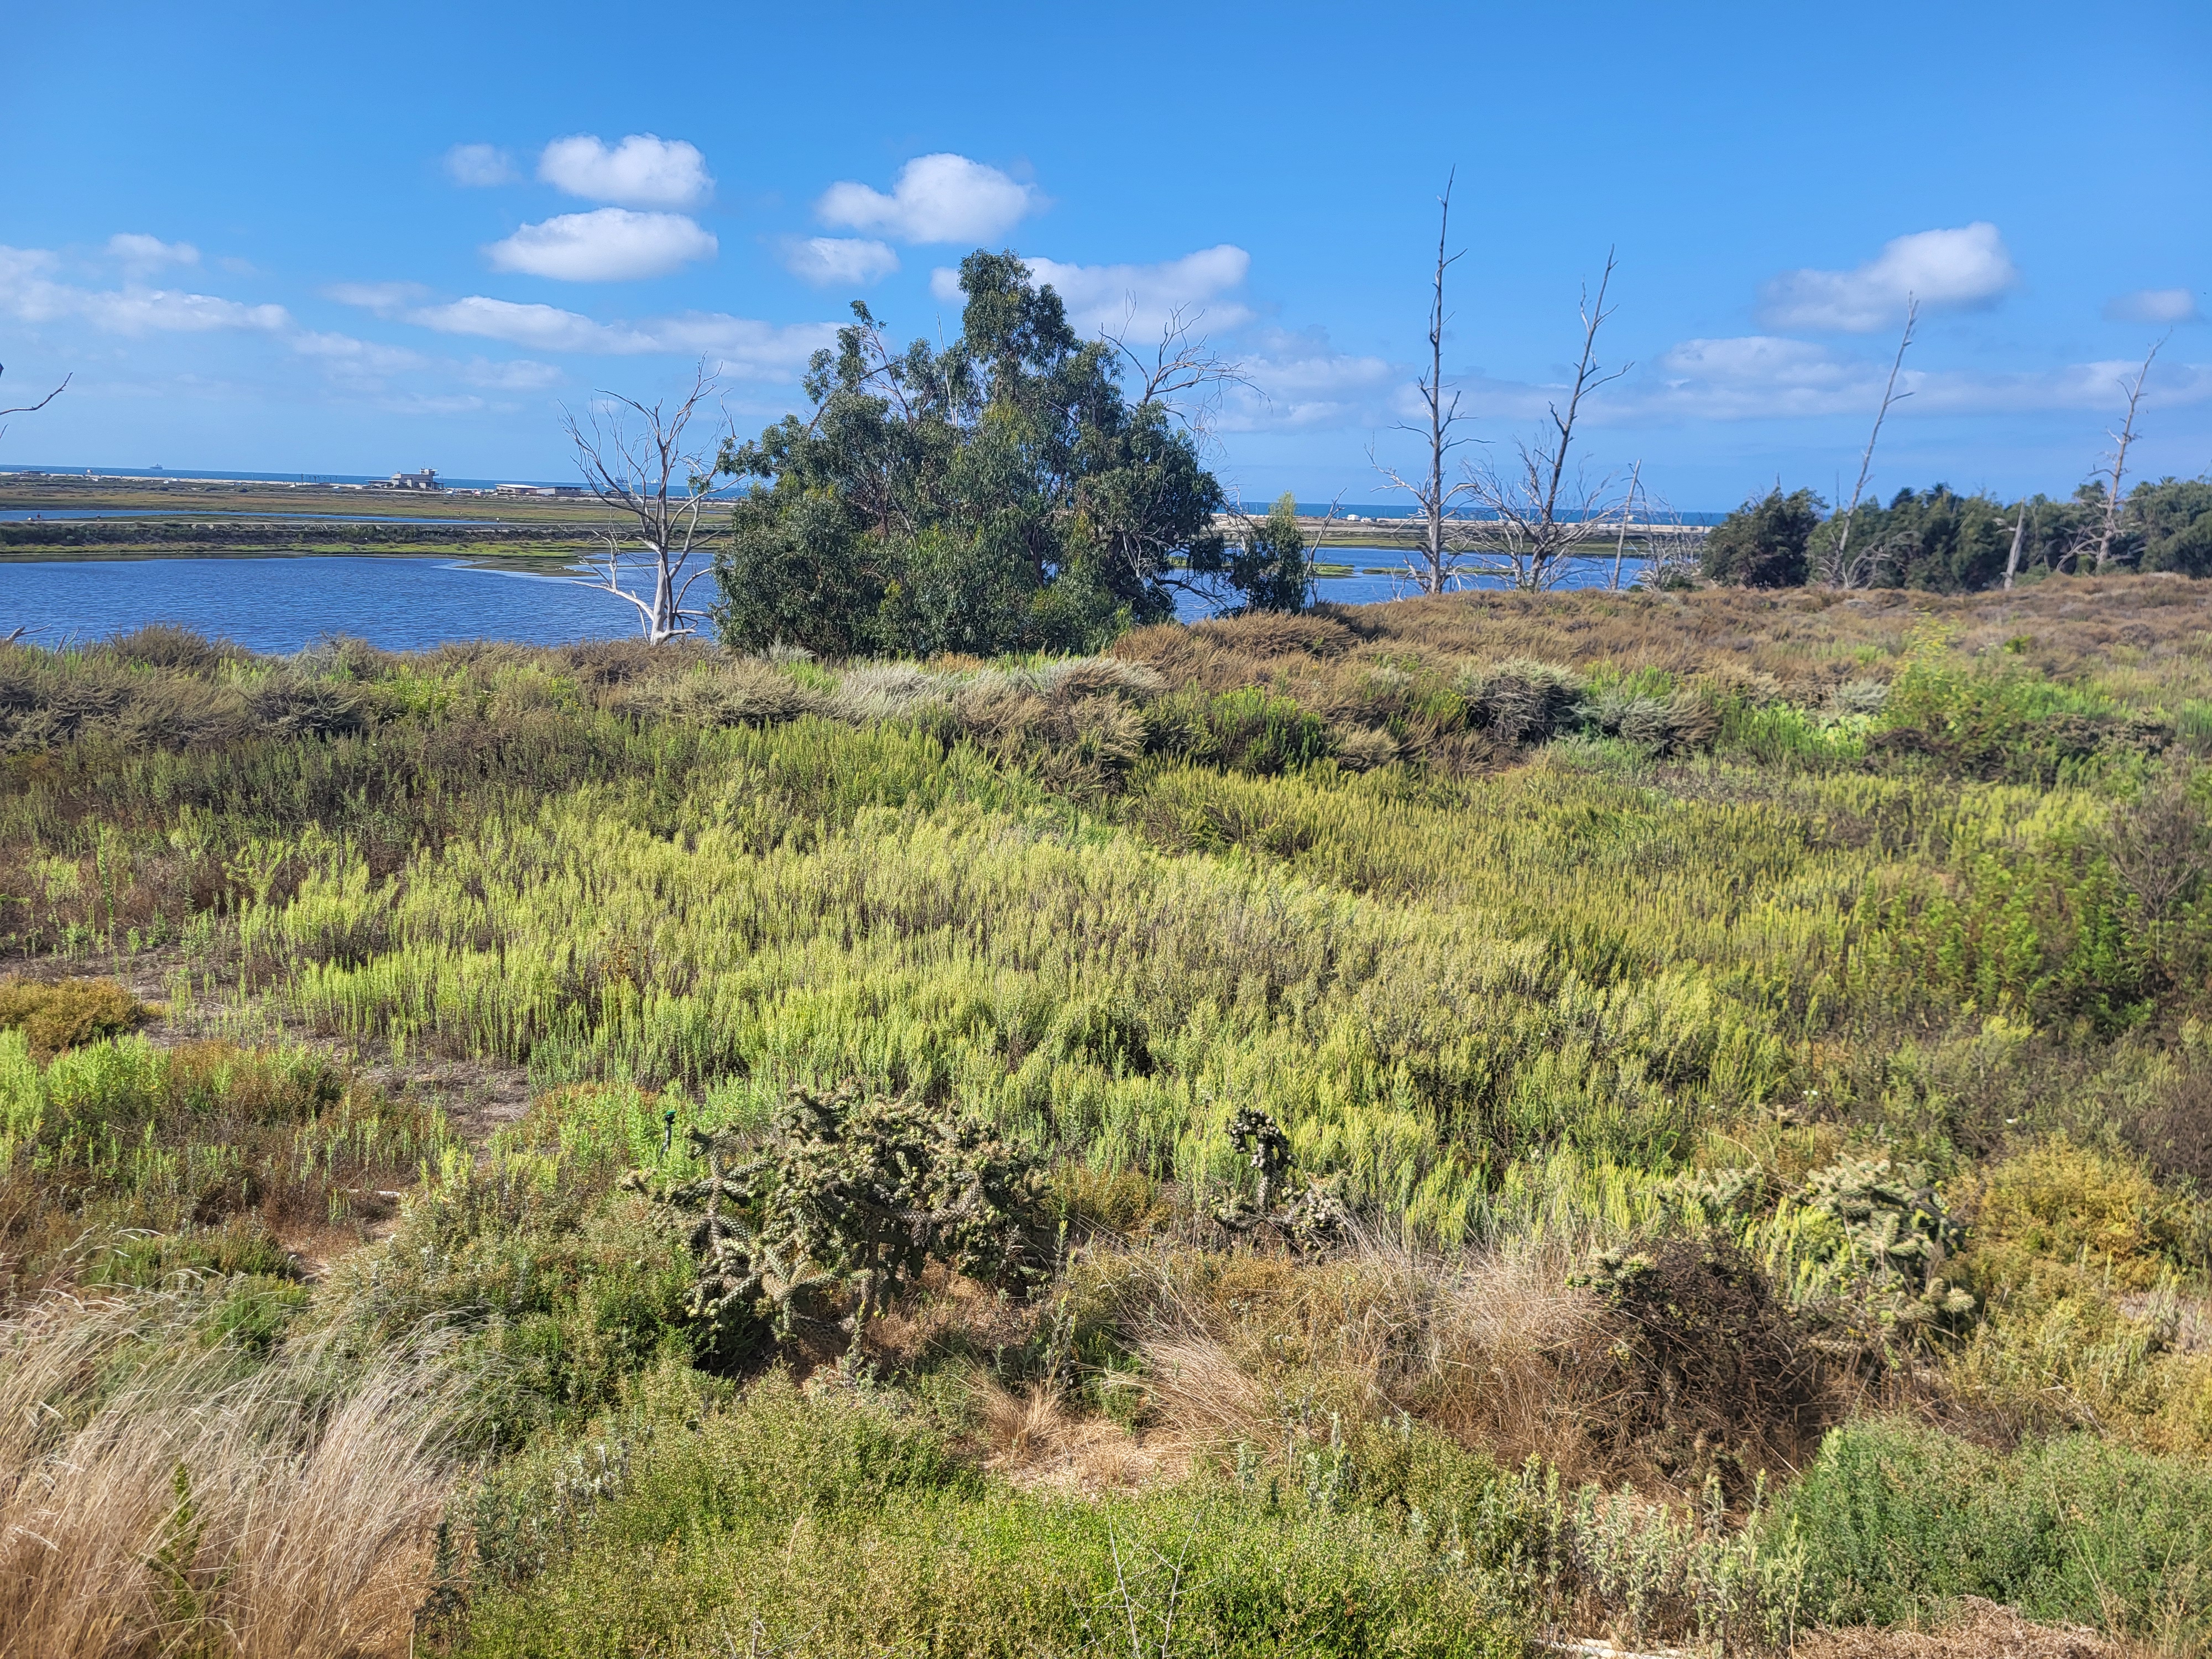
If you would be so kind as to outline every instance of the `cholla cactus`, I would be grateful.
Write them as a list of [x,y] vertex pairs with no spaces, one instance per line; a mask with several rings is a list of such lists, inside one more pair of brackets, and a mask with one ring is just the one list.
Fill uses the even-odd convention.
[[1964,1236],[1918,1166],[1893,1164],[1885,1159],[1847,1158],[1810,1176],[1799,1203],[1832,1219],[1840,1228],[1853,1255],[1865,1267],[1871,1279],[1875,1311],[1882,1320],[1917,1334],[1955,1328],[1974,1315],[1978,1304],[1971,1293],[1950,1283],[1940,1271]]
[[1241,1108],[1228,1126],[1231,1145],[1244,1156],[1255,1177],[1253,1194],[1232,1194],[1213,1209],[1213,1219],[1223,1227],[1237,1234],[1268,1231],[1282,1237],[1303,1253],[1319,1249],[1340,1238],[1352,1218],[1334,1180],[1310,1177],[1287,1203],[1275,1203],[1291,1163],[1290,1138],[1268,1114],[1255,1108]]
[[[1006,1141],[981,1121],[902,1100],[866,1096],[850,1082],[829,1094],[795,1086],[765,1133],[691,1132],[691,1145],[708,1165],[705,1176],[661,1192],[671,1210],[695,1213],[687,1240],[700,1266],[689,1310],[735,1336],[767,1328],[785,1339],[800,1324],[830,1324],[825,1304],[841,1299],[852,1304],[842,1327],[852,1331],[931,1259],[996,1285],[1024,1287],[1044,1270],[1040,1245],[1046,1172],[1036,1155]],[[649,1177],[639,1171],[632,1183],[649,1187]]]

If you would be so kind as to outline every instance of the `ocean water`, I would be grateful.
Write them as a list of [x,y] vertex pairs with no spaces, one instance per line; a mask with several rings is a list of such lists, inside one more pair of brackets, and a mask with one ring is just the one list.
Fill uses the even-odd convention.
[[[447,641],[498,639],[538,645],[636,634],[636,613],[622,601],[580,584],[569,574],[459,562],[447,557],[309,556],[267,557],[192,557],[0,562],[0,637],[21,626],[31,641],[48,647],[89,641],[155,623],[172,623],[262,652],[290,653],[334,634],[358,637],[388,650],[422,650]],[[1358,567],[1361,574],[1317,581],[1316,598],[1339,604],[1367,604],[1404,597],[1413,590],[1402,574],[1385,571],[1386,550],[1340,548],[1322,556]],[[1611,558],[1577,561],[1563,586],[1601,586],[1612,574]],[[1194,621],[1221,609],[1220,602],[1188,593],[1179,600],[1179,615]],[[1632,580],[1637,562],[1631,560],[1623,580]]]

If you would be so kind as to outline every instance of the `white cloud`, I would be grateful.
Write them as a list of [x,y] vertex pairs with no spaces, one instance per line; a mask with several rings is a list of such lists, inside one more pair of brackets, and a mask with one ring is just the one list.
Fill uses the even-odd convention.
[[2154,325],[2172,325],[2200,320],[2201,313],[2194,292],[2185,288],[2138,290],[2108,300],[2102,311],[2107,320]]
[[900,269],[897,253],[885,243],[871,239],[818,237],[791,240],[781,247],[782,264],[793,274],[816,287],[870,285]]
[[167,332],[204,332],[229,330],[280,331],[292,326],[289,312],[276,305],[253,306],[216,296],[149,287],[134,281],[118,289],[94,289],[57,282],[48,273],[58,268],[52,255],[46,251],[0,248],[0,313],[27,325],[76,318],[102,333],[129,336]]
[[537,225],[525,225],[507,239],[485,249],[495,268],[571,282],[621,281],[665,275],[692,261],[714,257],[718,248],[716,239],[688,216],[666,213],[642,213],[618,208],[605,208],[586,213],[558,216]]
[[461,143],[453,146],[444,156],[444,167],[451,180],[464,187],[489,187],[508,183],[516,177],[511,157],[507,151],[488,143]]
[[588,199],[635,206],[675,208],[691,206],[706,199],[714,185],[701,151],[690,143],[643,134],[628,136],[611,149],[595,136],[580,135],[556,140],[546,146],[540,157],[538,177],[568,193]]
[[168,264],[195,265],[201,260],[198,249],[187,242],[167,243],[150,234],[125,233],[111,236],[106,251],[129,271],[137,275],[149,274]]
[[462,373],[471,385],[494,389],[513,391],[544,390],[562,382],[566,375],[556,366],[526,359],[495,362],[479,357],[471,360]]
[[1983,221],[1962,228],[1924,231],[1893,239],[1875,259],[1849,272],[1804,269],[1784,274],[1765,285],[1759,319],[1771,327],[1863,332],[1886,327],[1902,319],[1909,295],[1926,308],[1971,308],[1990,305],[2018,281],[2018,272],[1996,226]]
[[289,343],[295,352],[319,362],[332,382],[359,390],[380,390],[389,376],[402,374],[418,377],[429,367],[421,355],[406,349],[364,341],[343,333],[303,331],[293,336]]
[[1276,330],[1260,337],[1257,353],[1241,361],[1249,385],[1231,388],[1218,426],[1224,431],[1317,430],[1376,424],[1385,411],[1386,400],[1399,381],[1399,373],[1382,358],[1340,352],[1330,344],[1325,331],[1316,328],[1295,333]]
[[[1886,357],[1850,358],[1813,343],[1768,336],[1685,341],[1661,356],[1651,376],[1607,390],[1592,406],[1592,417],[1601,423],[1650,418],[1728,420],[1837,416],[1871,418],[1890,366]],[[2009,373],[1904,369],[1899,388],[1911,396],[1898,406],[1899,416],[2006,414],[2032,410],[2108,411],[2124,397],[2118,387],[2139,365],[2115,360]],[[2212,367],[2174,363],[2154,374],[2146,392],[2146,404],[2169,406],[2212,398]]]
[[[1243,283],[1249,271],[1251,256],[1239,246],[1224,244],[1161,264],[1086,266],[1038,258],[1024,259],[1036,285],[1053,287],[1066,304],[1071,320],[1085,331],[1109,330],[1136,344],[1155,337],[1179,311],[1186,322],[1201,320],[1212,331],[1233,328],[1250,320],[1254,313],[1243,305],[1221,297]],[[957,270],[939,267],[932,274],[932,293],[943,302],[957,305],[962,300]]]
[[730,372],[750,378],[789,378],[803,367],[812,352],[834,343],[836,326],[829,323],[776,325],[723,314],[695,312],[629,323],[604,323],[556,307],[509,301],[478,295],[406,313],[406,320],[434,331],[498,340],[541,351],[619,356],[670,354],[717,357]]
[[327,285],[321,291],[324,296],[337,301],[371,311],[380,316],[390,316],[428,297],[429,290],[419,283],[403,282],[380,283],[342,283]]
[[939,153],[915,158],[903,165],[889,195],[854,181],[834,183],[817,202],[817,216],[829,226],[884,235],[906,242],[985,242],[996,239],[1029,214],[1047,204],[1036,190],[997,169],[955,154]]

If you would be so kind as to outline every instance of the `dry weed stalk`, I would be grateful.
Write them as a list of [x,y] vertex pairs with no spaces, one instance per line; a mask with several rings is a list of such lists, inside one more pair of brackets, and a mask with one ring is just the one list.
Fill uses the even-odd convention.
[[1562,1247],[1547,1244],[1447,1257],[1371,1234],[1326,1261],[1303,1265],[1263,1253],[1225,1259],[1163,1250],[1123,1259],[1116,1292],[1144,1356],[1149,1408],[1159,1439],[1196,1456],[1275,1443],[1299,1420],[1334,1411],[1347,1422],[1392,1423],[1408,1414],[1510,1465],[1540,1456],[1571,1481],[1594,1474],[1592,1421],[1605,1413],[1611,1381],[1595,1299],[1564,1285],[1569,1261]]
[[432,1532],[447,1481],[439,1431],[449,1396],[427,1365],[399,1358],[347,1378],[313,1348],[262,1362],[194,1329],[207,1304],[182,1292],[88,1304],[58,1297],[0,1327],[0,1655],[9,1659],[217,1654],[241,1659],[315,1659],[404,1654],[429,1576]]

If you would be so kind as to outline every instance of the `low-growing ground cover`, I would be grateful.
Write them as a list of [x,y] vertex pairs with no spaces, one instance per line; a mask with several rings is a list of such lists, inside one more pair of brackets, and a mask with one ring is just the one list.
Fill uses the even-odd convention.
[[[1566,1632],[1751,1650],[1817,1626],[1942,1623],[1979,1597],[2177,1654],[2212,1632],[2212,1546],[2201,1521],[2212,1438],[2212,913],[2211,634],[2185,581],[2130,577],[1966,599],[1712,592],[1474,597],[1136,631],[1098,659],[841,664],[685,648],[467,647],[400,659],[345,642],[278,662],[158,629],[70,654],[0,647],[0,1249],[11,1343],[132,1358],[17,1370],[61,1418],[133,1447],[111,1489],[133,1553],[104,1650],[531,1652],[1502,1652]],[[255,1482],[404,1443],[431,1491],[349,1568],[382,1609],[239,1601],[270,1516]],[[131,1378],[160,1364],[226,1368],[191,1442]],[[7,1452],[0,1502],[32,1504],[83,1444],[32,1435]],[[457,1067],[528,1079],[528,1109],[494,1127],[435,1083]],[[86,1617],[21,1544],[22,1617]],[[266,1389],[325,1401],[276,1436]]]

